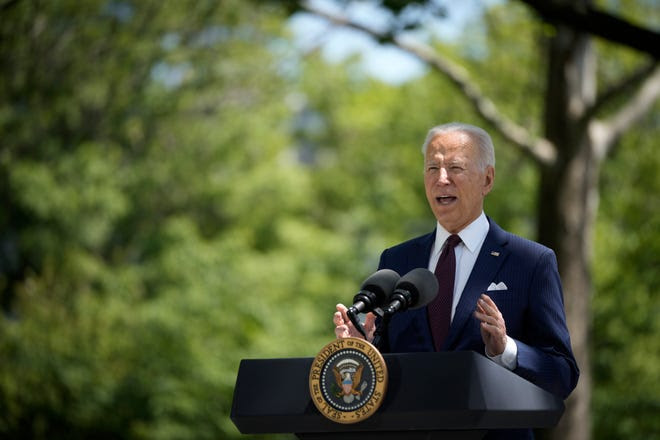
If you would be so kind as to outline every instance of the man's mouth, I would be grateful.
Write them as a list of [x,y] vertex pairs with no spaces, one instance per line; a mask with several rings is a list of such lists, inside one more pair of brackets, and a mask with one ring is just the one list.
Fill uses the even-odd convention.
[[442,205],[447,205],[453,203],[456,199],[456,197],[454,196],[438,196],[440,197],[436,197],[437,204],[438,203]]

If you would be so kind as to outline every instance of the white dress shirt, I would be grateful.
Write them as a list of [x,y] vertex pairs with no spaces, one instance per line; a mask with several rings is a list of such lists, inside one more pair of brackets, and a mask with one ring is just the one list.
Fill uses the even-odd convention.
[[[455,248],[456,268],[451,315],[452,321],[454,316],[456,308],[473,267],[489,230],[489,223],[483,211],[479,217],[458,233],[462,241]],[[513,370],[517,365],[517,347],[515,341],[507,335],[507,343],[503,353],[496,356],[491,356],[486,352],[485,354],[492,360],[508,369]],[[435,242],[432,246],[428,270],[434,271],[446,240],[451,234],[438,223],[436,230]]]

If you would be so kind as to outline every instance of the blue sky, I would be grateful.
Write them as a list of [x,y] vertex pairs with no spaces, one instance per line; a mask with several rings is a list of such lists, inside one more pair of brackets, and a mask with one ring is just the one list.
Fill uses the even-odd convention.
[[[290,27],[300,48],[304,50],[319,45],[325,58],[330,62],[339,62],[354,54],[361,54],[363,68],[369,75],[389,83],[398,84],[422,75],[425,71],[425,66],[415,58],[392,46],[382,46],[363,33],[355,30],[333,26],[320,17],[305,13],[299,13],[290,19]],[[464,27],[472,20],[479,17],[482,9],[498,0],[447,0],[441,3],[446,6],[448,11],[448,17],[428,21],[429,28],[435,37],[448,41],[458,38]],[[372,2],[354,1],[345,11],[341,11],[332,0],[313,0],[313,4],[333,12],[342,12],[362,23],[378,29],[384,26],[388,18],[384,13],[373,6]],[[428,38],[429,32],[425,34],[416,34],[415,38]]]

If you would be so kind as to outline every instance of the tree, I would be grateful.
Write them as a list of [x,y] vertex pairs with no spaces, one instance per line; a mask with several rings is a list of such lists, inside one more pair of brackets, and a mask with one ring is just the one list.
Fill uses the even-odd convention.
[[[590,308],[592,292],[591,257],[593,246],[593,228],[599,201],[598,190],[602,164],[611,154],[621,136],[652,109],[660,93],[660,70],[655,59],[636,58],[629,69],[617,69],[615,78],[599,75],[607,80],[606,86],[599,86],[596,44],[591,36],[578,26],[586,22],[570,20],[584,10],[593,12],[590,0],[573,3],[574,7],[561,9],[562,14],[551,28],[545,28],[540,49],[544,52],[545,78],[544,107],[538,132],[526,128],[503,113],[483,92],[466,68],[429,46],[406,37],[402,31],[407,27],[397,25],[396,17],[402,17],[408,2],[385,2],[391,13],[393,26],[387,30],[375,29],[307,2],[300,2],[301,9],[326,18],[337,25],[348,26],[365,32],[381,42],[390,43],[416,56],[437,72],[452,81],[462,92],[485,121],[535,163],[540,173],[537,222],[537,239],[556,251],[564,287],[568,322],[576,357],[581,369],[581,377],[577,388],[568,401],[568,409],[554,435],[562,439],[584,439],[590,437],[591,365],[589,342]],[[610,30],[598,27],[599,35],[606,36],[621,29],[628,22],[618,18],[616,27]],[[652,41],[657,41],[657,33],[646,30]],[[657,56],[657,44],[647,50]],[[560,8],[565,2],[559,2],[546,2]],[[625,44],[618,33],[612,37]],[[527,2],[538,8],[542,2]],[[508,3],[506,7],[513,8],[516,4]],[[410,2],[418,5],[428,2]],[[628,29],[639,28],[629,24]]]
[[[325,247],[292,233],[300,223],[295,220],[310,204],[305,171],[284,156],[289,146],[285,79],[280,75],[273,45],[281,37],[283,18],[273,7],[255,8],[241,1],[145,2],[4,2],[0,27],[0,135],[0,284],[2,303],[0,335],[0,438],[223,438],[236,434],[228,418],[237,363],[252,350],[265,354],[283,344],[291,354],[310,341],[293,341],[290,323],[262,311],[288,300],[298,283],[324,286],[345,267],[338,263],[321,275],[297,270],[301,266],[344,260],[335,256],[348,246],[341,241]],[[289,309],[293,315],[315,302],[320,286]],[[298,328],[309,335],[320,334],[321,322],[303,319]],[[308,236],[325,232],[307,226]]]
[[[430,75],[397,88],[366,78],[351,60],[340,66],[327,66],[315,51],[298,60],[284,32],[285,15],[270,2],[220,1],[132,2],[100,1],[42,3],[10,1],[1,4],[0,35],[0,292],[0,436],[22,438],[239,438],[228,416],[238,362],[245,357],[310,356],[332,336],[331,313],[336,302],[348,297],[377,263],[377,250],[426,230],[432,218],[423,195],[420,148],[409,145],[438,120],[475,118],[469,102],[443,75]],[[597,313],[615,323],[598,327],[612,339],[600,340],[597,373],[616,377],[621,372],[609,365],[629,336],[642,343],[654,343],[654,338],[637,339],[638,333],[656,325],[647,285],[657,284],[657,278],[629,279],[615,266],[609,279],[599,272],[598,280],[613,290],[635,286],[635,304],[650,308],[642,317],[617,316],[617,303],[606,297],[597,303]],[[529,208],[538,172],[508,149],[498,149],[498,171],[508,175],[487,198],[488,209],[504,226],[531,235],[535,225]],[[642,192],[615,197],[616,180],[602,182],[614,221],[598,225],[605,233],[634,224],[643,232],[657,225],[639,223],[645,214],[656,212],[651,203],[637,210]],[[522,110],[501,94],[504,87],[473,75],[484,93],[497,98],[501,113],[512,114],[533,133],[540,130],[542,96]],[[543,60],[524,43],[497,59],[465,58],[465,67],[473,72],[492,62],[502,69],[516,61],[533,70]],[[645,142],[639,157],[622,148],[612,150],[625,158],[606,164],[614,173],[634,162],[640,173],[656,165],[653,142],[626,137],[627,144]],[[517,10],[517,20],[500,27],[507,14],[493,15],[493,29],[515,29],[524,42],[522,27],[548,31]],[[521,99],[538,87],[539,77],[531,76],[520,91],[518,70],[509,88]],[[632,372],[654,378],[632,346]],[[642,262],[654,269],[654,247],[647,247]],[[619,387],[598,393],[599,403],[626,385],[616,382]],[[616,52],[611,59],[626,58],[626,71],[639,60]],[[619,75],[621,66],[609,64],[607,76]],[[506,137],[493,130],[498,146]],[[635,424],[627,423],[624,433],[635,432]],[[631,410],[610,405],[619,415]],[[384,1],[384,5],[401,6],[406,2]],[[651,388],[652,378],[637,387]],[[454,59],[456,51],[441,49]],[[610,113],[619,101],[602,110]]]
[[564,25],[581,32],[604,38],[612,42],[618,43],[652,55],[656,59],[660,57],[660,33],[652,29],[643,27],[623,18],[598,9],[591,2],[577,3],[557,1],[521,0],[539,13],[543,19],[552,23]]
[[594,439],[651,439],[660,429],[660,422],[655,416],[659,409],[660,386],[657,381],[660,365],[660,324],[656,318],[660,302],[660,297],[654,289],[660,282],[660,273],[655,269],[660,262],[660,236],[657,232],[660,218],[660,200],[655,196],[660,190],[660,179],[655,171],[660,164],[652,131],[643,127],[658,127],[654,117],[646,118],[641,128],[625,136],[603,167],[600,210],[596,224],[593,275],[596,288],[592,304],[594,317],[591,343],[593,356],[594,386],[593,399]]
[[[0,72],[2,155],[0,276],[3,302],[0,334],[0,436],[20,438],[230,438],[239,436],[228,418],[235,375],[242,357],[310,356],[333,335],[329,316],[340,295],[349,295],[378,261],[372,250],[401,228],[396,216],[390,215],[375,229],[370,216],[420,194],[400,167],[411,163],[418,169],[419,151],[410,151],[408,160],[369,161],[372,152],[413,127],[397,121],[387,133],[380,127],[399,105],[401,91],[351,77],[341,68],[305,63],[306,75],[300,74],[283,35],[284,18],[276,8],[240,2],[88,2],[36,5],[26,2],[6,3],[0,27],[3,66]],[[318,109],[330,114],[329,130],[315,123]],[[415,96],[425,95],[424,86],[416,87]]]

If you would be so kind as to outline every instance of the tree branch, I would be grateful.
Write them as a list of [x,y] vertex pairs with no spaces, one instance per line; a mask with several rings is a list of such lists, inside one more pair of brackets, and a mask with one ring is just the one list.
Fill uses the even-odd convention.
[[618,138],[627,130],[644,116],[655,103],[660,96],[660,66],[656,66],[653,72],[642,84],[628,102],[613,115],[603,121],[595,121],[590,124],[590,132],[597,141],[595,144],[598,149],[596,153],[599,158],[604,158],[610,153]]
[[598,112],[610,102],[622,96],[641,84],[647,78],[652,75],[658,65],[658,62],[654,61],[643,65],[629,75],[612,84],[600,93],[591,107],[585,114],[584,119],[588,120],[598,114]]
[[427,45],[413,42],[389,33],[377,31],[361,24],[352,21],[344,16],[340,16],[318,9],[306,2],[302,2],[301,6],[309,12],[326,19],[336,24],[352,28],[366,33],[381,42],[388,42],[416,57],[445,76],[460,89],[472,104],[479,115],[494,126],[497,131],[505,138],[534,160],[544,165],[550,165],[555,161],[557,154],[556,148],[551,142],[544,138],[536,138],[530,134],[528,130],[507,118],[499,111],[491,100],[484,96],[478,86],[471,81],[467,72],[463,68],[440,56]]
[[547,21],[555,23],[562,23],[573,28],[640,51],[648,53],[656,59],[660,59],[660,33],[651,29],[640,27],[620,18],[589,6],[580,7],[573,2],[563,2],[547,0],[519,0],[532,8]]
[[0,5],[0,10],[6,11],[15,6],[18,2],[18,0],[8,0],[6,1]]

